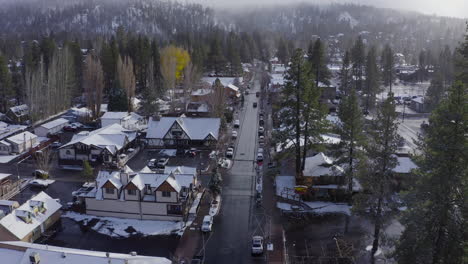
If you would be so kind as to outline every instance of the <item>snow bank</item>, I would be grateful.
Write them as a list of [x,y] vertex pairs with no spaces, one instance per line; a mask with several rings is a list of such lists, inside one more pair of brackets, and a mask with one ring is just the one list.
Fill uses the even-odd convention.
[[181,234],[183,229],[184,223],[179,221],[157,221],[149,220],[127,219],[108,217],[100,217],[72,212],[68,212],[61,217],[69,218],[84,225],[93,224],[91,228],[99,233],[113,237],[129,237],[132,235],[140,234],[144,236],[166,235],[175,234]]
[[316,201],[312,202],[303,202],[312,209],[315,213],[320,214],[331,214],[335,213],[351,215],[351,211],[350,213],[351,206],[348,205],[343,203],[321,202],[323,201]]
[[291,204],[287,203],[277,202],[277,208],[281,209],[282,210],[290,211],[292,210],[291,208]]

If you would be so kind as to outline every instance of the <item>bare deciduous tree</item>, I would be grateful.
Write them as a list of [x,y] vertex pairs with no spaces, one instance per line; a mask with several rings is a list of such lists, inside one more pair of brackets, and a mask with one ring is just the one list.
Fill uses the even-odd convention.
[[88,107],[91,111],[93,120],[99,118],[101,107],[103,95],[104,81],[102,66],[100,62],[98,57],[92,54],[86,55],[86,67],[84,73],[84,85],[85,95]]
[[136,82],[133,68],[133,64],[132,59],[126,56],[123,60],[119,55],[117,62],[117,69],[118,79],[120,83],[121,86],[125,89],[128,99],[128,108],[129,112],[133,111],[133,105],[132,100],[135,96]]

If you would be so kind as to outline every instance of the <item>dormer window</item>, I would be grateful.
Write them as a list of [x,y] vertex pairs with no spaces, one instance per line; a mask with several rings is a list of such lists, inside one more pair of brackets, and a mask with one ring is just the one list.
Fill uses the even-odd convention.
[[151,185],[149,184],[145,184],[145,194],[147,195],[151,195],[152,194]]
[[115,189],[111,188],[105,188],[105,193],[108,194],[114,194],[115,193]]
[[32,217],[30,212],[29,211],[21,210],[17,210],[16,212],[16,216],[22,220],[26,223],[28,223],[28,224],[32,222]]

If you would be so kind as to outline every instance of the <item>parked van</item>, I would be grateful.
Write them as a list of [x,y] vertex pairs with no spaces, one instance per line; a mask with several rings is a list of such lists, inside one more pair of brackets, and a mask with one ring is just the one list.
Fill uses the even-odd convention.
[[209,215],[205,215],[207,216],[204,216],[202,225],[201,230],[203,232],[211,232],[212,230],[213,221],[213,217]]

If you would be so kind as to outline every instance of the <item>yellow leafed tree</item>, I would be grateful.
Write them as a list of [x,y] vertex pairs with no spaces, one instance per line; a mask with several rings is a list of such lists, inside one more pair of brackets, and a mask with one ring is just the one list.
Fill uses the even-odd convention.
[[185,50],[175,46],[171,45],[167,46],[161,50],[161,73],[163,76],[166,88],[169,89],[174,89],[177,83],[180,83],[183,79],[184,70],[190,62],[190,57],[189,53]]

